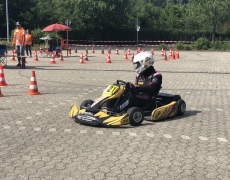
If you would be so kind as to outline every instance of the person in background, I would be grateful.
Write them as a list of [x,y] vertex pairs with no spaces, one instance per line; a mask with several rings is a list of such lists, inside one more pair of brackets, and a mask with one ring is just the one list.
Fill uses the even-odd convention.
[[25,69],[25,57],[20,57],[23,56],[24,56],[25,39],[25,31],[23,27],[22,29],[20,22],[16,22],[16,29],[14,30],[14,34],[12,44],[12,48],[14,45],[17,52],[17,56],[18,62],[17,66],[21,66],[21,68]]
[[27,29],[26,31],[25,38],[26,52],[28,57],[30,55],[31,58],[32,56],[31,50],[32,42],[32,36],[30,30]]

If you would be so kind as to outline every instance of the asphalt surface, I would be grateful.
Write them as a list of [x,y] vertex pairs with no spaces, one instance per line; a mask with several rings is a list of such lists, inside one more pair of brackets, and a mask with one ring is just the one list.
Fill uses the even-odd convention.
[[[134,82],[135,73],[130,62],[131,56],[128,56],[129,60],[123,60],[123,48],[119,48],[120,55],[115,55],[115,48],[112,46],[111,64],[105,64],[106,50],[103,56],[99,47],[93,54],[90,49],[88,56],[89,61],[84,64],[79,64],[79,58],[80,52],[86,53],[84,48],[79,49],[77,54],[72,51],[71,57],[64,52],[64,62],[59,62],[59,58],[55,58],[56,64],[50,64],[51,58],[44,58],[38,57],[39,62],[34,62],[32,57],[27,59],[26,70],[15,67],[18,62],[8,60],[8,67],[4,67],[5,82],[9,85],[1,88],[4,97],[0,97],[0,180],[47,180],[51,179],[58,180],[118,180],[167,180],[172,179],[179,180],[183,179],[190,180],[230,180],[230,123],[229,119],[230,111],[230,69],[229,52],[185,51],[180,51],[180,59],[164,61],[159,51],[155,51],[155,68],[163,74],[163,82],[161,92],[176,94],[180,94],[187,104],[187,112],[182,116],[156,122],[144,121],[140,127],[124,126],[116,128],[106,128],[85,126],[75,123],[68,115],[70,107],[75,103],[79,104],[86,99],[94,99],[100,96],[105,87],[119,79]],[[32,69],[35,71],[38,88],[40,95],[32,96],[26,96],[29,89]]]

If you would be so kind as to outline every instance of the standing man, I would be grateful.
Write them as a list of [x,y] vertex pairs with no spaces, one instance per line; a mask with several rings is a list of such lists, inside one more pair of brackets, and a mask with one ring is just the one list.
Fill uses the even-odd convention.
[[25,40],[25,31],[21,26],[20,22],[16,22],[16,29],[14,31],[14,35],[12,43],[12,47],[15,46],[15,50],[16,48],[18,58],[18,62],[17,66],[21,66],[21,68],[25,69],[25,57],[21,57],[19,56],[24,56]]
[[29,29],[27,29],[26,32],[25,39],[25,43],[27,56],[29,56],[29,53],[31,58],[32,56],[31,48],[32,44],[32,37],[31,33]]

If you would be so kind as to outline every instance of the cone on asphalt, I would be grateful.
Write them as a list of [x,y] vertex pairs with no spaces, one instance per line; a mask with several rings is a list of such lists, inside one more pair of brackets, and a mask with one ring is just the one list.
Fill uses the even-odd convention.
[[85,52],[84,61],[89,61],[88,58],[87,52],[86,54]]
[[54,53],[52,52],[50,64],[56,64],[55,60]]
[[175,55],[175,59],[180,59],[179,56],[179,50],[177,48]]
[[161,54],[159,55],[164,56],[164,49],[162,47]]
[[30,84],[30,88],[28,92],[27,91],[27,95],[39,95],[40,93],[39,94],[36,80],[35,71],[32,71],[31,79]]
[[108,47],[108,51],[111,55],[111,50],[109,45]]
[[101,54],[104,54],[104,46],[102,46]]
[[167,55],[165,50],[164,53],[164,59],[162,60],[167,61]]
[[0,89],[0,97],[3,97],[3,94],[1,92],[1,87]]
[[171,59],[174,60],[175,60],[175,54],[173,50],[172,53]]
[[116,49],[116,53],[114,54],[119,55],[118,48],[117,46]]
[[134,57],[134,51],[132,54],[130,63],[133,63]]
[[34,48],[34,61],[38,61],[38,58],[36,48]]
[[151,54],[154,55],[154,48],[151,49]]
[[125,49],[124,56],[123,60],[124,58],[124,60],[128,60],[127,53]]
[[79,64],[84,64],[83,55],[83,53],[81,53],[80,56]]
[[88,46],[86,46],[86,54],[88,54]]
[[14,50],[12,50],[12,52],[11,55],[12,53],[11,61],[15,61]]
[[92,46],[92,53],[95,53],[94,48],[94,46]]
[[7,82],[6,84],[4,76],[3,66],[0,65],[0,86],[7,86]]
[[111,62],[110,53],[108,51],[106,59],[106,63],[109,64],[113,62]]
[[172,49],[170,48],[169,56],[172,56]]
[[136,51],[136,54],[140,53],[140,47],[138,47]]
[[128,52],[127,55],[132,55],[131,52],[130,48],[128,48]]
[[75,45],[75,53],[77,53],[77,47]]
[[63,55],[61,50],[60,52],[60,57],[59,62],[63,62],[64,60],[63,59]]
[[71,48],[69,46],[67,53],[68,51],[68,56],[71,56]]

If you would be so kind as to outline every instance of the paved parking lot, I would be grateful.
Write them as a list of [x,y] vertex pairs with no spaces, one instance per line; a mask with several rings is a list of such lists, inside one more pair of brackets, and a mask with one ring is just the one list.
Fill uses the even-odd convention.
[[[88,55],[89,61],[84,64],[78,64],[80,52],[85,52],[84,49],[79,49],[77,54],[73,52],[71,57],[64,56],[64,63],[56,59],[56,64],[50,65],[50,58],[39,58],[39,62],[34,62],[32,57],[27,59],[27,69],[20,69],[15,67],[16,63],[8,59],[8,67],[3,69],[7,86],[1,88],[3,96],[0,101],[0,179],[7,180],[40,180],[59,179],[69,180],[73,179],[86,180],[104,179],[113,180],[119,179],[124,180],[166,180],[173,179],[200,180],[213,179],[226,180],[230,179],[230,123],[229,119],[230,111],[230,69],[229,52],[181,51],[179,60],[174,60],[163,61],[159,51],[155,51],[155,68],[163,74],[162,92],[176,94],[180,94],[187,104],[187,111],[184,116],[156,122],[144,121],[140,127],[125,126],[117,128],[99,128],[80,125],[68,117],[68,112],[71,106],[75,103],[79,104],[84,100],[89,98],[93,99],[99,96],[105,87],[119,79],[133,82],[135,75],[129,56],[129,60],[123,60],[123,48],[119,48],[120,55],[115,55],[115,47],[111,55],[111,64],[105,64],[106,51],[102,56],[100,49],[96,49],[93,55],[90,49]],[[33,96],[27,96],[32,70],[35,70],[38,88],[41,95]]]

